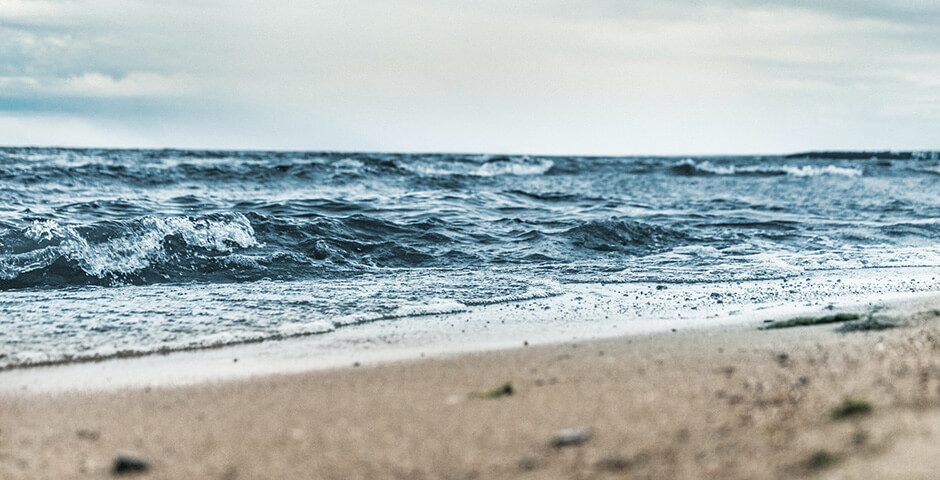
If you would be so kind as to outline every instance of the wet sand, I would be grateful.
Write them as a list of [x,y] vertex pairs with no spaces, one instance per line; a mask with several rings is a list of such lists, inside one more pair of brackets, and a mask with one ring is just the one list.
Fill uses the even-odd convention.
[[905,325],[891,330],[837,333],[834,324],[763,332],[745,327],[680,332],[499,351],[186,386],[0,396],[0,479],[110,478],[117,455],[139,457],[148,467],[138,478],[250,479],[255,478],[771,478],[930,478],[940,467],[940,318],[933,302],[886,314]]

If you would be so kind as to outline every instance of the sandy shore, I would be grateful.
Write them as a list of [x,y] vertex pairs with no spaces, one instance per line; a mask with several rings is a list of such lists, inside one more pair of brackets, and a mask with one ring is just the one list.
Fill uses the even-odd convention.
[[[931,306],[919,305],[915,311],[899,312],[907,326],[883,331],[836,333],[832,325],[769,331],[737,328],[683,332],[549,346],[523,347],[513,350],[169,388],[127,388],[119,391],[0,397],[0,479],[111,477],[115,456],[128,452],[148,463],[142,478],[252,479],[257,478],[776,478],[814,476],[821,478],[933,478],[940,469],[940,321]],[[574,445],[553,445],[567,428],[563,440]],[[510,395],[498,394],[507,383],[512,386]]]

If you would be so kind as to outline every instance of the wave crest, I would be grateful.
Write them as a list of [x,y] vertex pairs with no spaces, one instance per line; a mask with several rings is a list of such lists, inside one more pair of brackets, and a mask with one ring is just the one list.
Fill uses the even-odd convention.
[[817,166],[809,165],[800,166],[788,165],[750,165],[744,166],[726,165],[716,165],[706,160],[698,162],[691,159],[686,159],[672,166],[670,170],[676,175],[689,176],[723,176],[738,175],[773,176],[814,177],[828,175],[836,175],[852,177],[863,175],[863,170],[859,168],[842,167],[834,165]]
[[476,177],[543,175],[555,166],[553,160],[541,158],[530,158],[525,156],[515,157],[498,156],[481,159],[466,159],[462,161],[453,159],[417,159],[400,162],[399,167],[408,172],[422,176],[469,176]]
[[663,251],[679,245],[684,245],[696,239],[682,232],[672,229],[635,221],[610,219],[605,221],[590,221],[567,230],[563,234],[570,242],[576,246],[591,250],[605,252],[617,252],[629,255],[642,255],[654,252]]
[[3,235],[2,242],[7,251],[0,255],[0,287],[12,287],[74,283],[100,283],[94,280],[127,280],[153,266],[168,263],[173,257],[190,256],[194,254],[224,254],[258,245],[252,227],[247,218],[240,214],[217,214],[201,217],[147,217],[125,222],[105,222],[85,227],[62,225],[52,220],[37,220],[21,232],[9,231]]

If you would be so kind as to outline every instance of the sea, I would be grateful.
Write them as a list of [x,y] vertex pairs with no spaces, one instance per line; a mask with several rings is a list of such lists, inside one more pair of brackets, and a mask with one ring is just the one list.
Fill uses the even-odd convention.
[[432,346],[443,338],[452,345],[585,338],[733,322],[756,323],[779,308],[875,308],[881,299],[940,292],[940,152],[812,152],[789,155],[673,157],[606,157],[457,154],[6,148],[0,150],[0,370],[311,337],[349,351],[396,344]]

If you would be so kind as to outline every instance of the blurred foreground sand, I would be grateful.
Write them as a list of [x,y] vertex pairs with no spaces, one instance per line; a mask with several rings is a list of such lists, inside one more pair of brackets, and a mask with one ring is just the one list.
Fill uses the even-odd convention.
[[[904,315],[906,327],[874,332],[836,333],[832,325],[769,331],[742,329],[695,331],[547,346],[523,347],[513,350],[172,388],[0,397],[0,479],[109,478],[116,452],[132,452],[150,465],[139,477],[176,479],[331,478],[722,478],[935,478],[940,464],[940,312],[922,304]],[[576,429],[579,444],[559,447],[552,442],[563,429]],[[862,406],[837,419],[832,412],[848,399]],[[488,394],[508,383],[512,385],[511,395]]]

